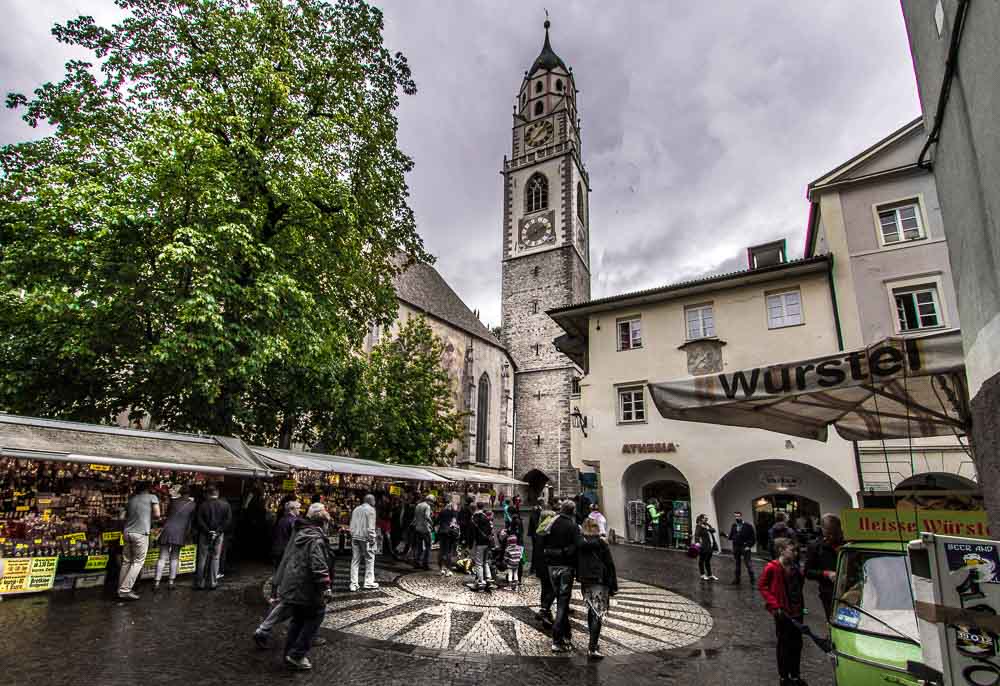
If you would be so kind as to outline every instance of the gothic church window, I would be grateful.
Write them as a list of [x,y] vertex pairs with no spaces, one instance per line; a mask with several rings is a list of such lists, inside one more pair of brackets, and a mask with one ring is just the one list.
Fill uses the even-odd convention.
[[546,209],[548,206],[548,186],[547,179],[542,173],[536,173],[529,178],[526,190],[526,212],[530,213]]
[[489,416],[490,384],[488,375],[485,371],[479,379],[478,388],[476,443],[476,462],[481,463],[488,463],[488,438]]
[[578,217],[581,222],[586,222],[585,215],[585,197],[582,182],[578,182],[577,187],[577,203]]

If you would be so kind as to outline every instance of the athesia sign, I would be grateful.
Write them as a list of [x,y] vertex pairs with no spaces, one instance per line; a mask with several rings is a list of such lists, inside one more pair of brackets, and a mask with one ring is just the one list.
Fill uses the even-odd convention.
[[678,451],[674,443],[661,443],[651,443],[623,444],[622,449],[622,453],[672,453]]

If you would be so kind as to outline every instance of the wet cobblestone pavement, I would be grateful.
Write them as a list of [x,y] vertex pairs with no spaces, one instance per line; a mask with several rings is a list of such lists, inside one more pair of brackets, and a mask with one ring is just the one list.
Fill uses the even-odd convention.
[[[637,595],[620,601],[642,610],[679,605],[685,612],[665,624],[640,625],[641,619],[622,607],[619,624],[608,632],[607,660],[589,663],[584,653],[566,657],[541,656],[531,638],[539,627],[530,616],[530,586],[523,595],[496,590],[496,599],[468,600],[455,588],[461,604],[445,607],[448,587],[427,574],[415,574],[405,565],[379,566],[379,580],[385,587],[368,595],[346,592],[347,558],[338,559],[338,594],[321,634],[330,642],[310,652],[315,668],[311,673],[289,673],[281,662],[282,630],[270,650],[257,650],[250,637],[263,611],[261,585],[269,569],[244,565],[241,576],[227,578],[216,592],[193,592],[187,585],[153,595],[147,582],[137,588],[142,600],[130,605],[106,598],[100,590],[55,593],[4,600],[0,606],[0,683],[181,684],[192,686],[227,683],[388,684],[476,685],[490,683],[534,686],[612,684],[754,685],[775,683],[773,625],[757,592],[744,579],[742,586],[729,586],[733,565],[725,555],[712,561],[721,582],[700,582],[695,562],[679,553],[616,545],[613,550],[623,587],[620,595]],[[813,686],[833,684],[827,658],[807,641],[803,654],[803,675]],[[825,635],[814,586],[806,587],[811,626]],[[390,619],[383,626],[366,629],[364,604],[370,613]],[[585,612],[578,605],[575,629],[578,643],[585,633]],[[703,614],[707,633],[690,630]],[[476,641],[466,637],[467,630],[479,624]],[[657,635],[665,645],[684,646],[658,649]],[[401,604],[409,604],[409,612],[399,612]],[[685,606],[688,599],[701,608]]]

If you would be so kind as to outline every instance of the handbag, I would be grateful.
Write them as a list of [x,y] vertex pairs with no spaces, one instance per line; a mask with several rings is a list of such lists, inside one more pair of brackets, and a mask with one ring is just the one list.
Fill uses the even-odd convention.
[[687,556],[691,558],[696,558],[700,555],[701,551],[701,545],[696,542],[691,544],[688,548],[687,552]]

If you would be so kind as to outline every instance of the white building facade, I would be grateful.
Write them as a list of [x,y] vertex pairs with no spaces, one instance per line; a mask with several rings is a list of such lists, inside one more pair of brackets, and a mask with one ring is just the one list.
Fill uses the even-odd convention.
[[573,465],[582,474],[595,473],[598,501],[616,535],[632,540],[644,538],[627,513],[652,497],[672,505],[673,545],[685,546],[695,516],[704,513],[719,531],[728,531],[734,510],[756,525],[761,542],[777,511],[815,520],[818,515],[852,506],[858,485],[854,446],[832,432],[827,442],[811,441],[768,431],[662,419],[652,404],[646,384],[693,376],[728,373],[751,367],[808,358],[839,350],[838,324],[831,289],[831,261],[824,255],[786,263],[783,243],[772,246],[778,254],[746,271],[586,302],[548,312],[567,334],[559,343],[586,373],[571,401]]

